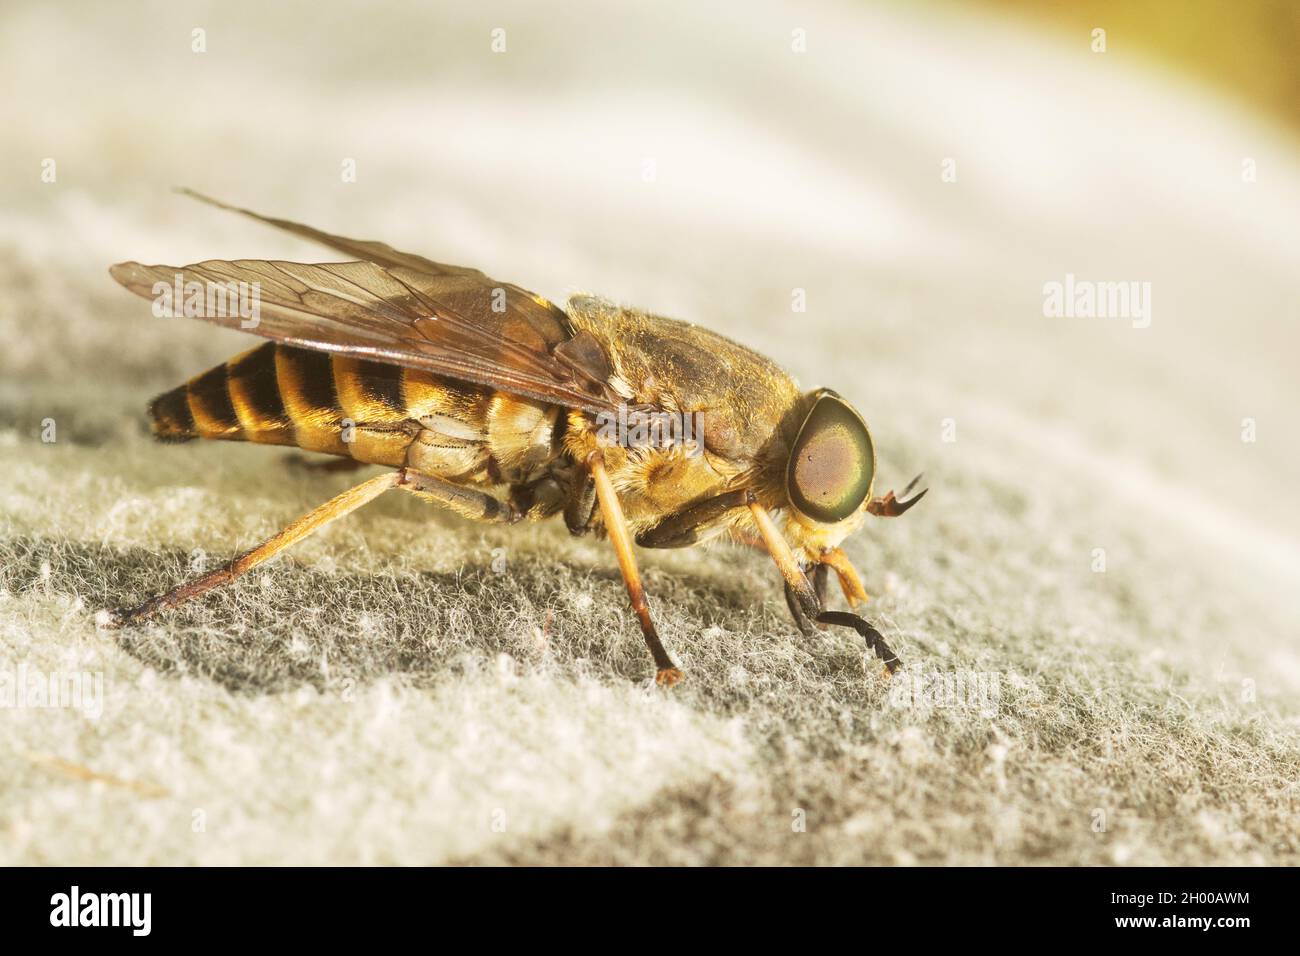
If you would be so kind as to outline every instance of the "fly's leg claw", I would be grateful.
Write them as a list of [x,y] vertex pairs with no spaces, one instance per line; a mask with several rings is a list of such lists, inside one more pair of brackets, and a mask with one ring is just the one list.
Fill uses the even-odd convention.
[[895,517],[903,514],[921,500],[928,493],[928,487],[911,497],[907,497],[921,480],[923,475],[918,474],[905,488],[902,493],[903,499],[897,498],[894,491],[890,491],[882,498],[873,497],[868,503],[867,510],[874,515],[882,517]]
[[675,667],[669,667],[658,670],[655,680],[656,685],[663,687],[671,687],[684,680],[684,675],[682,671]]
[[888,645],[883,637],[875,627],[860,616],[848,612],[832,611],[824,611],[815,619],[820,623],[851,627],[861,635],[868,646],[884,664],[886,675],[892,675],[901,667],[902,662]]

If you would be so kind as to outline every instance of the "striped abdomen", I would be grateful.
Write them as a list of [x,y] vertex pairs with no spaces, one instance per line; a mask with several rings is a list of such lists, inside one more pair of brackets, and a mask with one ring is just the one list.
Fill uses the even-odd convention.
[[156,398],[149,407],[155,436],[164,441],[183,441],[198,437],[293,446],[393,467],[408,465],[445,478],[485,484],[514,479],[521,469],[541,464],[558,444],[555,409],[421,371],[271,342],[250,350]]

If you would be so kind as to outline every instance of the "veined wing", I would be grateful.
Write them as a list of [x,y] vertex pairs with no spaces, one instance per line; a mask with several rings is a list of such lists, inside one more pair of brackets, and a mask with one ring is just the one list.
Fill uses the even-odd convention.
[[[608,387],[608,359],[589,332],[574,333],[564,313],[545,300],[509,284],[495,283],[476,270],[437,266],[439,274],[397,263],[400,254],[381,244],[360,243],[388,253],[389,267],[372,261],[314,264],[261,260],[211,260],[181,267],[124,262],[110,268],[111,275],[130,291],[150,300],[170,295],[175,312],[297,346],[356,355],[476,383],[532,399],[597,413],[617,411],[619,398]],[[248,296],[247,309],[230,308],[229,294]],[[201,293],[201,307],[186,308],[192,290]],[[211,308],[212,299],[221,300],[223,308]]]
[[[178,192],[218,208],[238,213],[344,253],[354,259],[368,261],[387,268],[407,268],[437,276],[450,275],[474,276],[486,283],[498,286],[502,283],[492,283],[480,270],[435,262],[419,255],[399,251],[384,243],[372,240],[359,240],[328,233],[306,225],[283,219],[265,216],[247,209],[227,204],[187,188],[180,188]],[[531,293],[525,293],[556,312],[556,307]]]

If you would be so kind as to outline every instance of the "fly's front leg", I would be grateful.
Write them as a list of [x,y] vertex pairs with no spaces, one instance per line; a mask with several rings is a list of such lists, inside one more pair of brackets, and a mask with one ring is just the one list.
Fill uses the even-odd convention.
[[813,582],[815,593],[820,604],[825,605],[827,586],[827,566],[824,564],[819,564],[814,570]]
[[[815,631],[816,625],[804,611],[790,583],[784,581],[784,593],[788,608],[799,630],[806,636],[811,636]],[[825,604],[828,573],[828,566],[824,564],[817,564],[813,569],[813,577],[812,584],[816,598],[821,606]]]
[[668,549],[688,547],[698,542],[705,532],[709,530],[729,512],[746,505],[748,492],[742,488],[698,502],[668,516],[654,526],[639,533],[636,542],[643,547]]
[[849,612],[825,611],[814,585],[809,580],[794,554],[768,513],[751,494],[748,503],[750,511],[772,557],[798,605],[808,619],[820,623],[851,627],[863,637],[867,644],[884,663],[887,672],[892,675],[902,664],[875,627],[859,616]]
[[[639,533],[636,540],[640,546],[655,548],[682,548],[695,544],[734,510],[747,507],[751,493],[745,489],[737,489],[693,504],[666,517],[653,527]],[[806,636],[814,633],[816,624],[804,611],[791,585],[787,582],[785,586],[785,597],[792,617],[799,630]],[[819,604],[824,604],[828,570],[825,564],[818,564],[813,571],[813,586]],[[746,537],[738,539],[743,543],[764,551],[768,550],[763,539]]]
[[851,608],[870,600],[870,595],[866,592],[858,573],[842,549],[834,548],[822,552],[818,570],[823,572],[822,588],[818,595],[824,602],[825,586],[825,569],[829,567],[835,570],[843,593]]
[[596,450],[588,456],[585,463],[591,474],[606,530],[614,549],[631,603],[640,623],[644,638],[657,668],[656,683],[662,686],[671,686],[683,679],[683,674],[675,665],[662,645],[651,617],[632,548],[632,543],[623,512],[612,483],[605,469],[602,451]]

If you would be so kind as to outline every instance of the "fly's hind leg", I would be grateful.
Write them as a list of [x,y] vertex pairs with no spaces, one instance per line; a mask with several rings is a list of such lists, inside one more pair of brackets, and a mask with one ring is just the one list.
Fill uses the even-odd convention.
[[335,519],[346,515],[391,489],[400,488],[432,500],[464,516],[481,521],[512,523],[521,517],[512,507],[483,492],[464,488],[412,470],[404,468],[369,480],[344,492],[300,518],[260,545],[240,555],[221,567],[193,581],[150,599],[134,608],[118,610],[110,617],[109,626],[119,627],[144,621],[158,613],[188,601],[229,582],[273,557]]
[[161,611],[174,607],[227,583],[273,557],[333,520],[351,512],[391,489],[400,486],[405,479],[405,471],[397,471],[373,478],[344,492],[295,521],[259,546],[241,554],[220,568],[164,594],[156,596],[131,609],[121,609],[113,613],[108,626],[119,627],[144,621]]

